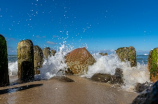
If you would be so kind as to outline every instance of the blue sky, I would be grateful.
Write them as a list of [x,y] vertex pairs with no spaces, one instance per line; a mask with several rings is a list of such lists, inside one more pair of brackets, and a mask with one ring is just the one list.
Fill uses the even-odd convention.
[[16,54],[17,43],[24,39],[30,39],[33,41],[34,45],[38,45],[42,48],[48,46],[55,49],[64,41],[67,40],[66,44],[70,44],[76,48],[88,45],[88,51],[106,51],[115,50],[120,47],[134,46],[139,54],[148,53],[152,49],[158,46],[157,40],[158,38],[158,0],[95,0],[0,0],[0,33],[6,38],[8,46],[8,54]]

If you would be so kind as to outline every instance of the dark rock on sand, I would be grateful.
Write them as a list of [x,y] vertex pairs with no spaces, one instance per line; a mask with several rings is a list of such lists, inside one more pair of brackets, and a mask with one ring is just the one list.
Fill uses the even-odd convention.
[[132,104],[158,104],[158,81],[156,82],[149,88],[145,90],[137,96],[134,100]]
[[156,82],[158,79],[158,48],[154,48],[156,49],[151,50],[148,57],[148,69],[150,72],[150,79],[152,82]]
[[131,67],[133,67],[137,65],[136,60],[136,52],[135,48],[130,46],[131,47],[126,47],[118,48],[116,51],[117,54],[121,61],[126,61],[124,60],[130,61]]
[[37,46],[34,46],[34,68],[35,74],[40,74],[40,70],[36,70],[42,67],[43,61],[43,54],[42,50],[39,46],[35,45]]
[[137,83],[135,89],[135,91],[139,93],[150,87],[152,84],[153,83],[151,83],[145,82],[147,83],[144,83],[140,84],[142,83]]
[[105,82],[105,83],[111,80],[111,75],[109,74],[105,74],[98,73],[94,74],[91,78],[91,80],[99,82]]
[[51,54],[50,49],[51,48],[47,47],[43,49],[43,52],[44,58],[48,59],[48,58]]
[[70,73],[68,72],[75,74],[85,74],[83,73],[87,72],[89,64],[90,65],[92,65],[96,62],[92,55],[87,51],[85,47],[83,48],[79,48],[72,51],[65,56],[67,67],[68,65],[68,69],[67,72]]
[[107,56],[109,54],[105,53],[98,53],[103,56]]
[[25,82],[30,81],[34,79],[34,55],[33,44],[31,40],[23,40],[19,42],[17,46],[17,52],[18,68],[18,77],[20,81]]
[[8,68],[8,61],[7,46],[6,41],[4,37],[0,34],[0,87],[6,86],[9,85],[9,81]]
[[105,83],[109,81],[111,84],[123,84],[123,73],[121,69],[117,68],[116,67],[115,74],[114,75],[106,74],[97,73],[92,76],[91,79],[91,80],[101,82],[105,82]]
[[65,76],[56,76],[50,79],[56,79],[63,82],[73,82],[75,81]]
[[111,81],[110,79],[111,84],[123,84],[123,73],[122,69],[118,68],[115,69],[115,74],[111,76]]

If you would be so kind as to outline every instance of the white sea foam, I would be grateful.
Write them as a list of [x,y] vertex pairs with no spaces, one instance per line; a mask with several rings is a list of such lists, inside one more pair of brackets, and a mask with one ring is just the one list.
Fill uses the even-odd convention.
[[[107,56],[102,56],[98,53],[94,53],[93,56],[96,60],[96,63],[95,63],[91,66],[88,67],[88,72],[84,75],[83,76],[88,78],[92,77],[95,73],[105,73],[109,74],[114,75],[115,71],[116,68],[120,68],[123,70],[123,74],[124,82],[125,83],[122,87],[122,88],[127,90],[128,91],[133,91],[134,88],[137,82],[138,83],[150,82],[149,78],[150,78],[148,69],[146,64],[141,64],[137,63],[137,67],[131,67],[129,62],[128,61],[124,62],[121,62],[117,55],[115,53]],[[66,46],[64,42],[57,50],[57,54],[56,52],[55,56],[49,57],[49,58],[44,60],[43,67],[39,69],[41,74],[34,77],[37,79],[49,79],[54,76],[58,74],[64,74],[59,70],[63,70],[63,73],[67,66],[64,59],[65,55],[73,49],[73,47],[67,45]],[[18,70],[17,66],[17,62],[9,62],[9,72],[10,76],[15,75],[17,75]]]
[[150,79],[149,74],[149,72],[147,68],[147,65],[143,64],[137,63],[137,67],[132,67],[130,66],[130,62],[126,61],[127,62],[121,62],[117,55],[115,54],[111,54],[107,56],[102,56],[98,53],[97,53],[93,54],[93,55],[97,62],[91,66],[88,67],[88,71],[84,76],[88,78],[92,77],[95,73],[105,73],[109,74],[114,75],[116,67],[117,68],[121,68],[123,71],[124,85],[121,87],[127,90],[128,91],[133,91],[136,84],[137,83],[141,83],[150,82],[149,77]]
[[16,76],[18,72],[18,66],[17,61],[15,62],[10,62],[8,63],[9,75],[12,76]]
[[36,78],[45,79],[49,79],[54,76],[58,74],[63,74],[65,71],[67,67],[67,66],[65,62],[65,58],[64,60],[65,55],[73,49],[73,47],[69,47],[64,44],[62,45],[61,46],[55,55],[56,56],[52,56],[47,59],[44,60],[43,67],[39,69],[41,74],[40,75],[36,75]]

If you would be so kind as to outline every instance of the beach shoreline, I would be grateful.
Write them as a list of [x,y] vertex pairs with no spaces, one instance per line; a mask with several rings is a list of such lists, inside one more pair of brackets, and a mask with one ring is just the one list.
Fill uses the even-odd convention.
[[[1,87],[0,90],[0,102],[1,104],[5,103],[14,104],[60,104],[130,104],[138,94],[134,92],[127,92],[116,86],[105,83],[95,82],[83,77],[75,76],[68,75],[67,77],[75,81],[73,82],[64,82],[60,80],[52,78],[53,79],[48,80],[44,80],[31,82],[20,84],[5,87]],[[10,77],[11,82],[12,81],[16,81],[14,80],[18,77]]]

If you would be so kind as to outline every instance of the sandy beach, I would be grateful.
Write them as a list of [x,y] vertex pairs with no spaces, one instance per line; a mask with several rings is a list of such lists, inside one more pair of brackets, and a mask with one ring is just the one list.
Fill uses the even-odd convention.
[[[74,80],[74,82],[64,82],[60,80],[56,79],[45,80],[39,81],[29,82],[27,83],[14,85],[6,87],[1,87],[0,90],[0,104],[130,104],[138,94],[137,93],[124,91],[118,87],[115,87],[109,84],[105,83],[101,83],[92,81],[88,79],[77,76],[66,76]],[[10,77],[11,81],[13,82],[16,78],[17,77]]]

